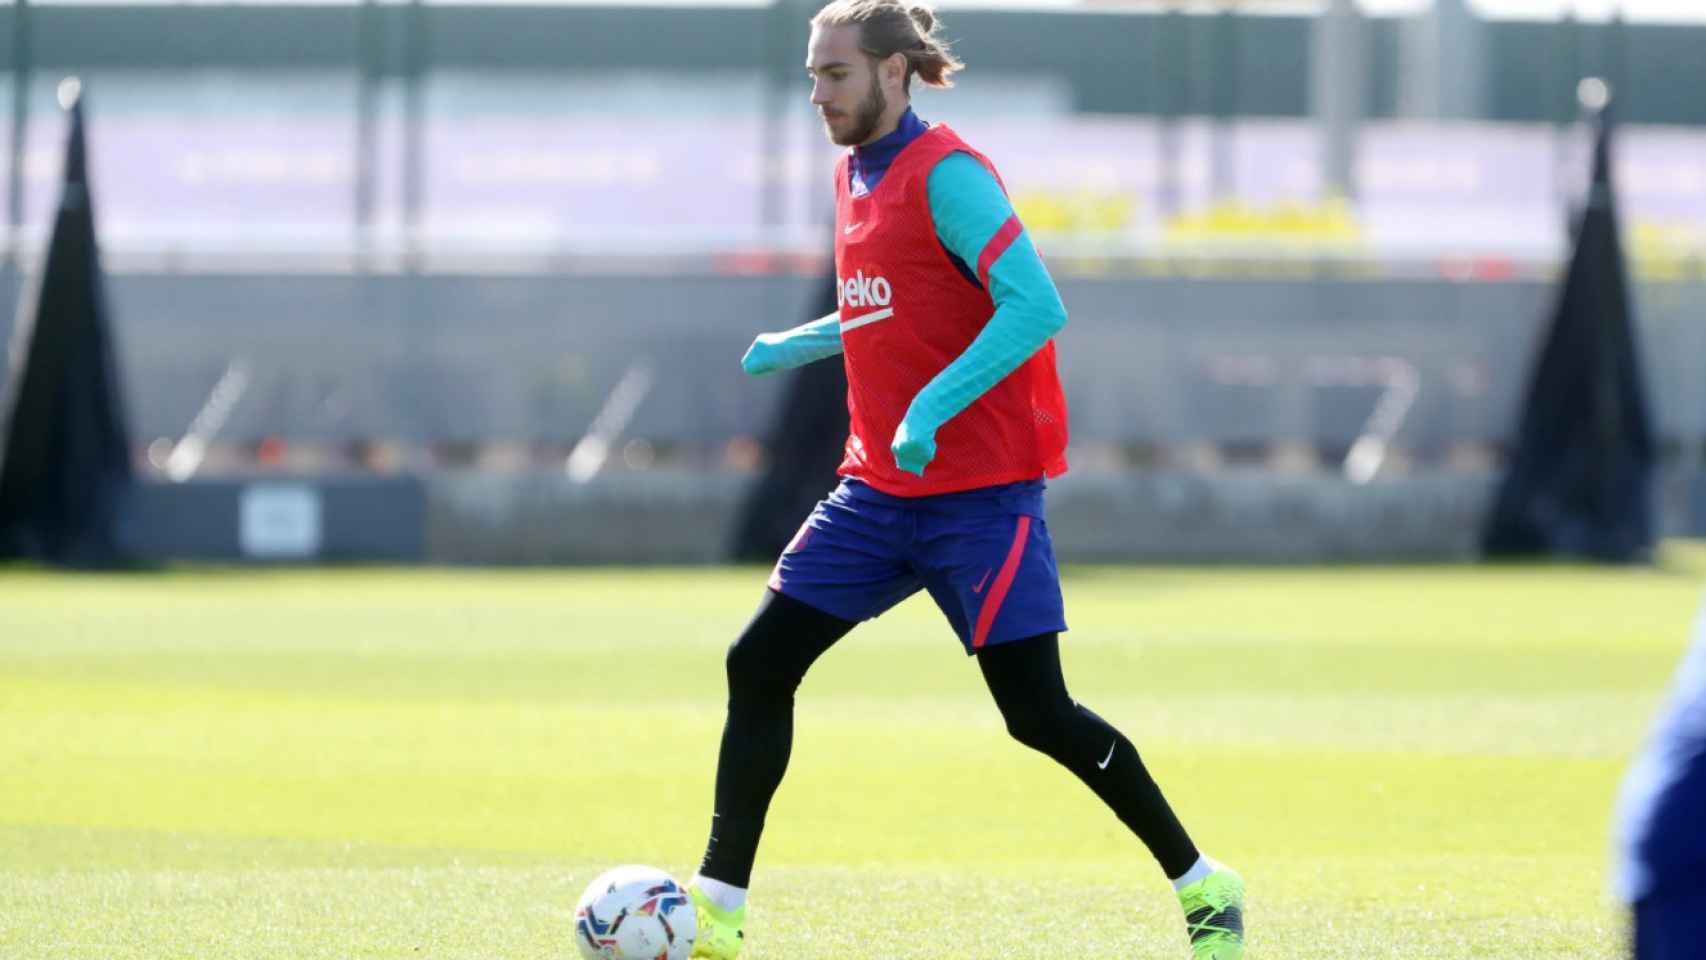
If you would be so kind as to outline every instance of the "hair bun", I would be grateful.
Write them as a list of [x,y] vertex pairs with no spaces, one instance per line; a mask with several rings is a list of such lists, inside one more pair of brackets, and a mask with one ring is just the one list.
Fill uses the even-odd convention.
[[918,26],[922,34],[927,36],[933,29],[935,24],[935,17],[930,8],[922,5],[915,5],[910,8],[909,12],[911,17]]

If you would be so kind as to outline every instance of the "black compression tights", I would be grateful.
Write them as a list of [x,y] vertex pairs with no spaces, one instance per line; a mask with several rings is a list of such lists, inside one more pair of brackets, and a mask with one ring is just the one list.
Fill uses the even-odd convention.
[[[772,591],[727,655],[729,699],[716,780],[713,826],[700,874],[740,887],[747,887],[769,804],[785,773],[791,749],[794,693],[812,662],[855,626]],[[1053,633],[988,648],[978,654],[978,663],[1010,733],[1016,740],[1053,758],[1090,787],[1151,851],[1168,877],[1180,876],[1195,862],[1199,854],[1130,743],[1120,732],[1068,696],[1061,669],[1057,636]]]

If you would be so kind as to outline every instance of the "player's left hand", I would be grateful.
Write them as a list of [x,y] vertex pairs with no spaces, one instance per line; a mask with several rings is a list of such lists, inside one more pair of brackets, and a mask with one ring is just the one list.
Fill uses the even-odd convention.
[[912,424],[904,419],[897,428],[891,447],[898,468],[922,477],[925,467],[933,460],[937,449],[933,430],[925,431]]
[[755,339],[741,360],[744,371],[749,375],[757,376],[773,372],[783,367],[779,357],[780,347],[784,344],[786,333],[761,333]]

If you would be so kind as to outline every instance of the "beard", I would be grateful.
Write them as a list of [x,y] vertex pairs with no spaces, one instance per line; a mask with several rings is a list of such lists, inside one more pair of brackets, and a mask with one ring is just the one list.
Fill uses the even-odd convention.
[[870,92],[855,108],[852,125],[845,133],[837,135],[832,127],[828,130],[829,138],[837,146],[857,146],[869,140],[876,129],[887,106],[886,99],[874,74]]

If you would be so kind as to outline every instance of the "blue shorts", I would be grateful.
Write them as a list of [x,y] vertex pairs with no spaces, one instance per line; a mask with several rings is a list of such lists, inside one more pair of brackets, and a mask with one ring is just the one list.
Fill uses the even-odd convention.
[[770,588],[841,619],[856,622],[873,618],[925,588],[954,628],[968,654],[988,646],[1067,629],[1055,558],[1043,516],[1043,481],[1037,480],[937,496],[906,498],[884,494],[854,479],[846,479],[812,512],[778,560],[769,582]]

